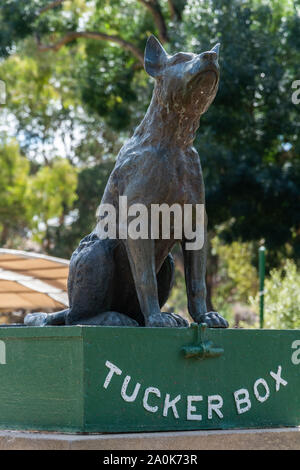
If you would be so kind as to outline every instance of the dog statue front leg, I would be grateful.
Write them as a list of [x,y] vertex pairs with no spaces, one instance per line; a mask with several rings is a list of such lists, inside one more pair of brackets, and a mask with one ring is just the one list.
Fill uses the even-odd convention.
[[150,327],[174,327],[178,326],[176,319],[171,316],[160,311],[155,265],[155,249],[154,240],[150,239],[140,239],[134,240],[130,238],[124,241],[131,269],[142,314],[145,322],[145,326]]
[[205,323],[212,328],[228,328],[228,322],[220,315],[216,312],[207,312],[206,301],[206,284],[205,280],[206,266],[206,242],[201,250],[187,250],[185,247],[185,241],[182,245],[184,260],[185,276],[189,313],[195,322],[200,323]]

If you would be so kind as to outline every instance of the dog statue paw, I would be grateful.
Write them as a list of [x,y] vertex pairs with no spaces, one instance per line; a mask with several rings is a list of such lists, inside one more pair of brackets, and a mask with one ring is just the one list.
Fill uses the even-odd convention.
[[228,328],[229,325],[226,319],[224,319],[221,315],[216,312],[208,312],[198,317],[197,322],[200,323],[206,323],[209,328]]
[[187,320],[186,320],[178,315],[171,313],[166,312],[162,312],[160,313],[156,313],[149,316],[146,326],[151,327],[186,327],[189,325]]

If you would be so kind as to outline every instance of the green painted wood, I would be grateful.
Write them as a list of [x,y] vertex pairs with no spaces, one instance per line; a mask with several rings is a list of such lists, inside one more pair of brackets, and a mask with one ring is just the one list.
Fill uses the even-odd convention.
[[[0,428],[91,432],[110,432],[244,428],[290,426],[300,425],[300,330],[206,330],[202,336],[195,328],[182,329],[75,326],[71,327],[21,328],[0,328]],[[219,355],[205,358],[186,357],[185,351],[197,351],[204,343],[211,348],[217,348]],[[1,349],[4,343],[5,355]]]
[[83,356],[82,333],[80,328],[42,328],[36,327],[10,328],[0,328],[0,345],[5,343],[5,362],[0,350],[0,427],[6,429],[26,429],[76,431],[83,428]]

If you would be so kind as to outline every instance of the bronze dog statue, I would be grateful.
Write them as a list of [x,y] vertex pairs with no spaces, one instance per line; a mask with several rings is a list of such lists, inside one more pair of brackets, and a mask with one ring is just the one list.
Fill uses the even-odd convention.
[[[119,215],[119,196],[127,196],[128,206],[141,202],[147,208],[154,204],[204,205],[205,193],[200,160],[193,143],[201,115],[208,109],[216,94],[219,82],[218,45],[211,50],[198,55],[180,52],[172,56],[168,55],[157,39],[152,35],[148,40],[145,51],[145,71],[156,80],[151,103],[143,120],[130,139],[121,149],[105,190],[101,204],[111,204]],[[82,240],[71,258],[68,283],[70,307],[63,311],[51,314],[39,313],[26,315],[25,325],[95,325],[168,327],[188,325],[187,321],[175,314],[160,312],[168,297],[173,283],[174,265],[170,252],[177,240],[172,232],[169,239],[141,239],[120,239],[118,232],[115,239],[100,237],[99,222],[93,232]],[[204,224],[204,244],[200,249],[192,250],[186,249],[184,237],[181,241],[184,255],[185,273],[189,313],[195,322],[204,322],[210,327],[226,328],[229,323],[216,312],[207,313],[205,276],[206,268],[206,219]]]

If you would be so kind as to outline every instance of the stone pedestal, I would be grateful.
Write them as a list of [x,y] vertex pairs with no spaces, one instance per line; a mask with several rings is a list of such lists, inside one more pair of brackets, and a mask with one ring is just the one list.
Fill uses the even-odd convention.
[[280,429],[215,431],[194,431],[150,433],[100,434],[87,436],[52,433],[8,431],[0,431],[0,450],[83,450],[120,451],[148,450],[152,453],[158,450],[172,451],[176,454],[189,450],[300,450],[300,428],[278,428]]

